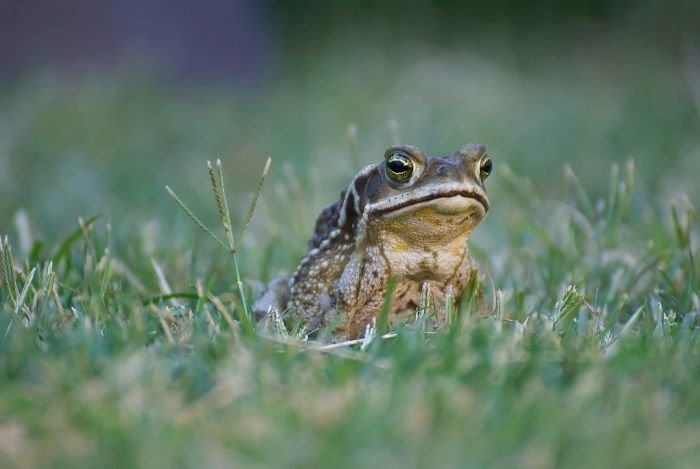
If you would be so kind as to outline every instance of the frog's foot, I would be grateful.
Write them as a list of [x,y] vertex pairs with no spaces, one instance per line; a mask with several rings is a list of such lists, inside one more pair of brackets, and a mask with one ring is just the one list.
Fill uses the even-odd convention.
[[327,291],[323,291],[319,296],[316,306],[311,312],[311,315],[307,313],[305,319],[306,323],[304,328],[309,337],[315,339],[326,336],[329,332],[329,325],[338,321],[338,314],[331,297]]
[[272,280],[268,285],[261,296],[254,302],[253,309],[257,321],[262,320],[271,310],[275,310],[280,314],[286,310],[290,295],[289,286],[289,276],[281,276]]

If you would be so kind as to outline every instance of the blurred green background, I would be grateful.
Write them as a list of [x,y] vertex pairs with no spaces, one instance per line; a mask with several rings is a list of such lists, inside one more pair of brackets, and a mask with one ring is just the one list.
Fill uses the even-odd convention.
[[[309,235],[314,215],[340,191],[361,165],[377,161],[396,136],[433,154],[447,154],[466,142],[486,143],[496,163],[495,176],[489,182],[495,209],[490,221],[477,233],[477,244],[494,249],[502,239],[501,219],[510,215],[498,181],[499,165],[506,163],[549,195],[556,195],[565,163],[571,166],[594,197],[607,192],[610,164],[635,159],[641,192],[652,192],[661,207],[681,191],[698,201],[700,165],[700,55],[697,28],[700,18],[697,2],[572,1],[418,2],[382,2],[240,1],[199,3],[187,0],[146,2],[103,0],[99,2],[75,1],[71,9],[49,2],[0,2],[0,232],[9,232],[15,212],[26,209],[36,237],[54,239],[72,227],[77,217],[101,213],[116,231],[132,232],[149,226],[165,238],[175,237],[184,221],[162,187],[169,183],[199,213],[214,220],[204,162],[222,157],[236,217],[243,217],[266,156],[272,156],[272,169],[249,239],[281,242],[288,256],[278,262],[280,270],[289,269],[305,248],[298,240]],[[349,125],[357,129],[357,138],[348,138]]]
[[[0,465],[71,467],[268,467],[581,467],[696,467],[700,457],[698,218],[690,203],[700,208],[700,2],[532,0],[398,2],[166,0],[0,0],[0,235],[7,235],[14,254],[0,242]],[[494,313],[483,318],[470,293],[446,333],[428,334],[423,310],[391,340],[375,340],[369,348],[318,349],[319,343],[292,340],[287,332],[263,324],[246,334],[245,316],[230,257],[195,226],[163,189],[170,185],[204,222],[221,232],[205,162],[222,158],[235,233],[239,233],[267,156],[273,164],[238,257],[245,291],[297,266],[320,209],[335,198],[362,165],[380,160],[385,148],[397,139],[445,155],[467,142],[486,143],[496,165],[487,185],[493,208],[469,245],[481,268],[479,287]],[[103,215],[92,227],[78,228],[77,218]]]

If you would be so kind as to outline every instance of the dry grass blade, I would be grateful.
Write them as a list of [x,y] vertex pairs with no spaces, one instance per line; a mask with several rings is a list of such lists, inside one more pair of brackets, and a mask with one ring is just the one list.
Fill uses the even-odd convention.
[[[365,337],[360,339],[354,339],[341,342],[334,343],[313,347],[317,350],[324,351],[336,349],[364,343],[366,341]],[[398,334],[395,332],[390,332],[380,336],[379,339],[391,339],[397,337]]]
[[[158,283],[161,293],[165,296],[169,296],[173,294],[172,288],[171,288],[167,279],[165,273],[159,263],[153,258],[151,258],[151,264],[155,272]],[[176,306],[180,304],[176,298],[170,298],[171,305]]]
[[55,304],[56,309],[60,317],[67,317],[67,316],[62,306],[60,298],[58,294],[58,291],[57,282],[54,281],[52,285],[51,291],[51,295]]
[[33,268],[30,272],[28,276],[25,284],[20,295],[19,295],[15,304],[15,314],[19,316],[22,306],[23,306],[32,283],[34,276],[36,272],[36,268]]
[[99,257],[92,238],[89,231],[93,229],[93,224],[85,220],[81,217],[78,217],[79,228],[84,238],[86,246],[90,251],[95,259]]
[[50,261],[45,268],[43,277],[44,281],[42,286],[41,293],[37,297],[35,310],[37,315],[42,314],[51,296],[51,293],[54,287],[55,283],[55,273],[53,270],[53,263]]
[[228,325],[230,330],[231,336],[234,338],[236,338],[238,331],[238,327],[232,316],[228,311],[226,307],[220,299],[214,295],[208,292],[207,297],[224,319]]
[[165,186],[166,190],[169,194],[176,202],[180,207],[194,223],[215,241],[222,247],[228,250],[228,248],[224,242],[217,236],[200,220],[193,213],[176,194],[169,186]]
[[422,285],[420,304],[420,315],[426,315],[426,316],[430,313],[434,313],[432,306],[432,296],[430,284],[429,282],[423,282]]
[[453,290],[451,285],[449,285],[445,297],[445,324],[448,328],[452,325],[453,321],[453,311],[454,295]]
[[2,280],[3,280],[7,291],[12,304],[16,304],[19,292],[16,282],[12,252],[7,236],[5,236],[4,240],[0,236],[0,269],[2,272]]
[[573,186],[573,187],[577,201],[581,207],[582,211],[584,211],[587,217],[592,217],[595,212],[593,205],[584,187],[569,164],[564,164],[564,177],[565,181],[570,182]]
[[[361,362],[382,369],[392,369],[391,361],[372,358],[365,353],[347,348],[346,347],[363,343],[365,339],[357,339],[341,342],[334,344],[318,345],[313,342],[309,342],[298,340],[288,337],[281,337],[264,334],[260,334],[259,337],[268,341],[286,346],[295,348],[305,352],[318,352],[331,355],[335,357]],[[380,337],[383,339],[390,339],[396,337],[396,333],[392,332]]]
[[637,321],[646,307],[648,305],[644,304],[637,309],[630,318],[625,324],[620,332],[614,340],[609,344],[604,353],[605,358],[610,358],[617,352],[619,345],[620,340],[627,336],[630,332],[633,326]]
[[166,340],[170,345],[175,344],[175,341],[168,324],[159,308],[152,303],[150,306],[151,311],[157,316],[161,325]]
[[250,204],[248,212],[243,226],[239,234],[238,238],[237,243],[234,248],[237,251],[240,243],[244,236],[249,226],[259,197],[261,192],[271,164],[271,159],[269,156],[266,162],[261,176],[257,187]]
[[0,235],[0,287],[6,285],[9,292],[9,283],[7,282],[5,265],[5,261],[4,246],[3,239]]
[[[490,269],[487,266],[484,270],[485,274],[489,281],[491,288],[493,302],[491,310],[491,314],[496,315],[499,319],[501,318],[500,303],[497,289]],[[474,272],[473,275],[474,282],[476,282],[476,272]]]

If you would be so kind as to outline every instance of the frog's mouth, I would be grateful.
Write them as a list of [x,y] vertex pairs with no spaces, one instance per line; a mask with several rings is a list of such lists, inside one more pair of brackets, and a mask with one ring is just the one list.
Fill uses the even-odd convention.
[[448,215],[454,215],[472,212],[480,212],[483,218],[490,208],[489,202],[485,195],[480,191],[462,187],[443,191],[427,193],[423,195],[416,194],[412,197],[404,199],[398,198],[375,205],[370,211],[372,216],[385,217],[391,217],[400,215],[406,212],[414,210],[420,207],[431,208],[438,212]]

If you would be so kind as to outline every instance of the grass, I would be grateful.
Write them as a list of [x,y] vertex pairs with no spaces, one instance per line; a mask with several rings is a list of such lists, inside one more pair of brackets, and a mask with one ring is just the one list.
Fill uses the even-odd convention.
[[[357,67],[337,66],[338,50],[323,56],[305,79],[277,87],[253,102],[205,91],[178,99],[149,85],[99,78],[76,88],[49,80],[45,87],[31,81],[2,96],[4,154],[12,156],[1,217],[0,344],[0,466],[295,466],[694,467],[700,458],[700,375],[697,189],[689,173],[697,147],[698,118],[683,88],[662,68],[638,78],[634,50],[625,49],[626,68],[594,84],[581,94],[580,87],[591,76],[575,77],[576,59],[536,72],[498,65],[502,61],[457,53],[421,59],[397,77],[381,74],[388,61],[380,55],[343,56]],[[246,307],[261,282],[296,265],[319,207],[335,197],[358,163],[373,160],[396,135],[443,153],[463,143],[465,132],[490,145],[496,164],[489,188],[494,209],[471,243],[482,272],[471,294],[453,308],[449,327],[435,335],[421,318],[356,345],[331,348],[297,339],[274,320],[263,325],[247,324]],[[203,235],[162,188],[167,183],[227,249]],[[228,151],[233,155],[210,171],[220,199],[212,204],[204,162],[182,156],[191,153],[211,158]],[[272,169],[253,214],[247,209],[264,164],[261,152],[272,153]],[[482,291],[493,313],[483,316],[474,299]],[[357,69],[377,79],[360,93]],[[351,121],[364,123],[349,129],[350,145],[342,138]],[[460,74],[466,71],[472,79],[467,87]],[[308,123],[290,118],[301,111]]]

